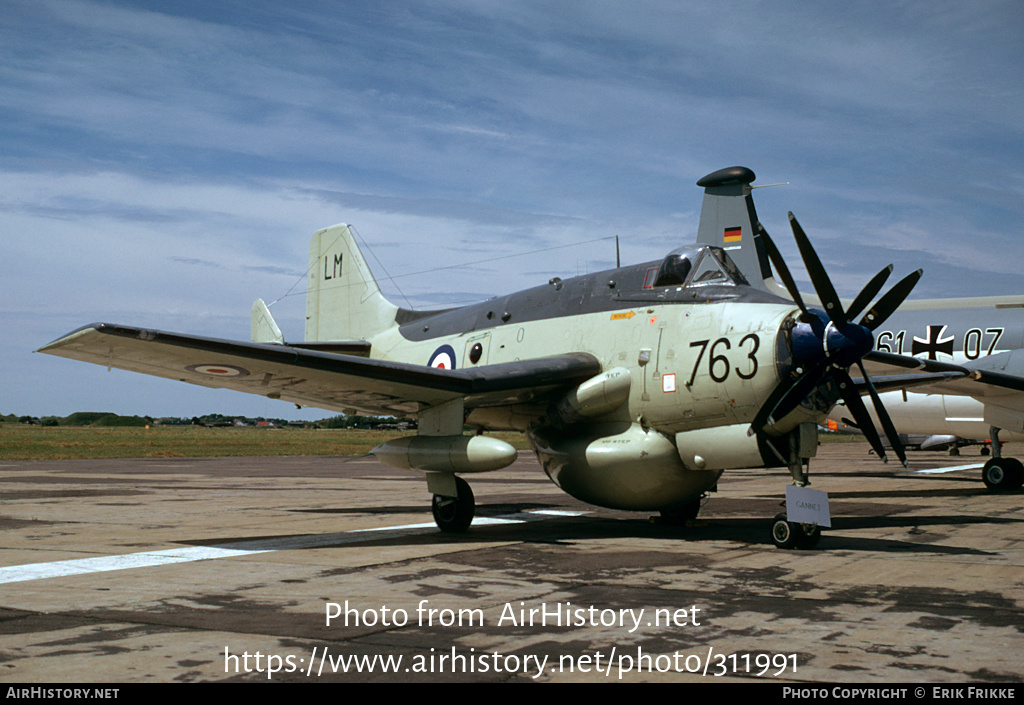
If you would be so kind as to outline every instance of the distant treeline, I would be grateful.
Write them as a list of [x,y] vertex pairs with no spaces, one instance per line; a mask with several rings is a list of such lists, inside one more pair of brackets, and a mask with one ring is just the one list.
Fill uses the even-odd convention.
[[282,419],[211,414],[191,418],[179,417],[123,416],[108,412],[76,412],[65,417],[53,416],[36,417],[11,414],[0,416],[0,423],[17,423],[48,426],[92,427],[159,426],[183,426],[187,425],[208,426],[259,426],[282,427],[311,427],[332,429],[347,428],[415,428],[415,422],[407,419],[396,419],[392,417],[356,416],[339,415],[317,421],[299,422]]

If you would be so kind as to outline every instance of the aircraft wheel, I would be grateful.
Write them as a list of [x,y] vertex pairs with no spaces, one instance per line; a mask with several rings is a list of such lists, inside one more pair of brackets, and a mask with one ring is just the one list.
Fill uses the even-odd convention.
[[432,509],[435,522],[441,531],[452,533],[461,533],[468,529],[474,517],[475,511],[475,501],[473,493],[468,483],[456,475],[455,480],[458,497],[449,497],[433,494]]
[[660,510],[660,515],[664,523],[682,525],[689,521],[695,520],[701,507],[701,499],[699,498],[688,503],[678,506]]
[[803,549],[810,549],[815,547],[820,540],[821,530],[817,525],[792,522],[787,521],[786,513],[779,513],[774,519],[771,526],[771,532],[772,540],[776,547],[784,549],[798,548]]
[[821,527],[816,525],[804,524],[798,524],[798,548],[810,550],[816,547],[821,537]]
[[786,514],[780,513],[774,519],[771,528],[771,534],[772,540],[776,547],[784,549],[791,549],[797,546],[798,533],[796,524],[787,521]]
[[949,455],[952,456],[959,456],[960,454],[960,449],[957,447],[953,447],[949,449]]
[[983,469],[983,479],[986,486],[992,491],[1009,491],[1019,489],[1024,483],[1024,464],[1014,458],[991,458],[985,465]]

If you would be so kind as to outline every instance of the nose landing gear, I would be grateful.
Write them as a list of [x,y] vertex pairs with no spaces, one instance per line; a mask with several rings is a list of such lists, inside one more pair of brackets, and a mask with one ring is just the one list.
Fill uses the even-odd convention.
[[771,538],[776,547],[786,549],[812,549],[817,545],[821,535],[821,529],[819,525],[793,522],[788,522],[786,513],[779,513],[774,519],[771,525]]

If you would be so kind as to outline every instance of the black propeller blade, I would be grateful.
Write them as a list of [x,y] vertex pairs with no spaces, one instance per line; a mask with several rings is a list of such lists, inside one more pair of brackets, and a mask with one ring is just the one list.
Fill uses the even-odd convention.
[[874,407],[890,445],[903,466],[907,467],[907,459],[903,444],[896,429],[865,369],[863,365],[862,361],[858,361],[858,366],[869,391],[872,401]]
[[875,306],[870,309],[861,320],[860,324],[873,331],[885,321],[902,303],[912,290],[922,275],[924,270],[919,269],[909,275],[899,282],[876,302]]
[[873,348],[872,332],[898,308],[910,293],[923,273],[920,269],[901,280],[879,299],[856,325],[852,321],[881,290],[894,268],[889,264],[870,280],[845,311],[828,275],[803,229],[793,214],[789,212],[789,220],[800,252],[818,298],[823,304],[830,326],[817,314],[808,310],[780,253],[764,228],[759,225],[758,230],[770,259],[789,293],[803,314],[790,333],[794,356],[794,372],[774,389],[753,419],[750,432],[755,433],[772,426],[795,410],[821,385],[835,382],[850,412],[880,458],[887,462],[884,446],[857,388],[847,370],[854,364],[858,364],[879,420],[890,445],[901,462],[906,465],[905,450],[893,423],[860,360]]
[[791,274],[774,242],[770,237],[765,229],[758,222],[758,227],[759,235],[765,245],[769,259],[781,278],[786,289],[795,302],[804,314],[809,313],[803,301],[800,293]]
[[759,410],[751,424],[749,435],[768,426],[783,418],[795,409],[820,382],[827,366],[825,362],[817,364],[814,369],[806,371],[800,371],[790,379],[788,385],[785,380],[779,384]]
[[884,462],[888,462],[883,445],[865,406],[855,385],[847,372],[841,370],[836,373],[837,381],[843,398],[857,425],[864,434],[880,459]]
[[821,301],[829,318],[840,329],[846,325],[847,320],[839,298],[826,272],[809,240],[793,214],[789,211],[788,216],[800,252],[816,293]]
[[[847,316],[851,320],[857,316],[878,293],[893,270],[893,265],[890,264],[873,277],[851,304],[847,312]],[[865,325],[862,320],[861,325]]]

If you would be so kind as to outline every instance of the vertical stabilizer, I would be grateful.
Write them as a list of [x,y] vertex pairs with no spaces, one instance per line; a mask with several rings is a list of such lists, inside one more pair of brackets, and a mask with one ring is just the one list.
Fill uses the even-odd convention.
[[772,276],[770,265],[763,243],[758,233],[758,220],[751,194],[751,183],[755,178],[754,172],[745,167],[736,166],[723,169],[709,174],[698,181],[697,185],[705,189],[698,230],[698,242],[724,248],[753,287],[777,294],[780,290]]
[[311,239],[307,294],[305,338],[307,342],[322,341],[367,340],[376,333],[395,325],[398,308],[385,299],[376,281],[359,249],[349,226],[343,224],[315,232]]

